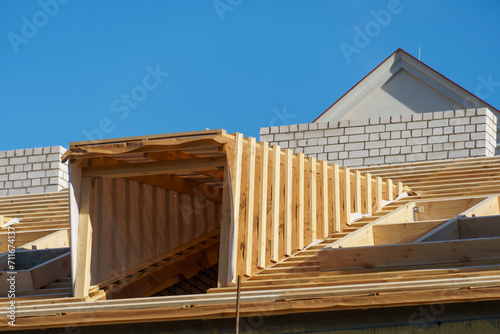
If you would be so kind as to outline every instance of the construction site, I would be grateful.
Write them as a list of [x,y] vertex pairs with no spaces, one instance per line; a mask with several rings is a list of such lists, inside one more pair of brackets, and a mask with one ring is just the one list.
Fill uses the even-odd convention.
[[[15,167],[10,175],[22,174],[31,185],[7,188],[0,198],[1,257],[0,290],[1,300],[0,331],[59,333],[498,333],[500,322],[500,157],[495,155],[498,110],[456,88],[446,97],[470,103],[448,111],[440,111],[344,120],[323,113],[315,123],[261,128],[261,140],[220,129],[78,142],[71,142],[68,149],[57,148],[4,151],[0,158],[5,166],[29,165],[29,171],[18,173]],[[376,92],[388,84],[372,78],[387,70],[394,74],[384,80],[400,80],[413,85],[405,72],[429,74],[429,90],[452,85],[399,49],[364,80],[376,82],[370,96],[356,95],[356,87],[342,98],[359,102],[360,96],[376,104]],[[329,111],[343,105],[340,99]]]

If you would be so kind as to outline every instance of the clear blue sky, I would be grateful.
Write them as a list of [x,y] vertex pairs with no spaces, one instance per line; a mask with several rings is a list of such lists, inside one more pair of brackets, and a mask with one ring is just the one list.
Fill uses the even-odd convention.
[[[483,93],[485,101],[500,108],[500,0],[483,1],[385,0],[380,1],[236,0],[173,1],[93,0],[0,0],[0,101],[1,119],[0,150],[57,145],[68,147],[69,142],[103,137],[107,138],[221,128],[257,137],[261,126],[307,123],[313,120],[364,76],[399,47],[418,58],[418,47],[422,48],[422,61],[473,93],[481,83],[480,78],[490,79],[496,84]],[[355,39],[358,32],[367,30],[371,36]],[[352,46],[347,58],[341,47]]]

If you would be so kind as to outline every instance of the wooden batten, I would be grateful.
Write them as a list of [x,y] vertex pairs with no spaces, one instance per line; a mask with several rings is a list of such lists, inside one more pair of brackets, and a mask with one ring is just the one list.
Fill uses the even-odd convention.
[[367,215],[371,215],[373,211],[372,187],[372,178],[371,174],[367,172],[366,174],[365,172],[365,188],[366,186],[365,194],[366,198],[365,199],[366,205],[365,212]]
[[272,202],[271,207],[271,262],[276,263],[279,259],[279,244],[279,229],[280,193],[280,184],[281,162],[280,163],[281,150],[279,144],[272,147],[273,161],[272,184],[272,194],[271,198]]
[[90,267],[92,243],[92,226],[90,218],[90,208],[92,183],[92,179],[89,177],[83,177],[81,183],[79,210],[78,241],[78,246],[76,260],[75,290],[74,293],[75,297],[83,298],[88,297],[90,285]]
[[322,223],[322,227],[321,238],[325,238],[329,235],[330,231],[329,226],[330,226],[329,221],[329,213],[330,205],[329,207],[328,176],[328,166],[327,161],[323,160],[319,163],[321,163],[321,195]]
[[248,277],[252,275],[252,258],[253,254],[252,249],[253,243],[254,221],[254,210],[255,188],[255,178],[256,156],[256,139],[252,137],[249,138],[248,151],[248,188],[246,200],[246,221],[247,225],[246,227],[245,242],[246,246],[245,253],[245,268],[244,275]]
[[351,176],[350,170],[347,166],[343,168],[344,183],[344,187],[343,191],[344,197],[343,220],[347,226],[351,224],[351,181],[350,174]]
[[340,178],[339,167],[337,164],[333,164],[333,202],[334,228],[334,232],[341,232],[341,213],[340,182]]
[[292,151],[288,148],[285,152],[285,159],[284,163],[285,173],[285,193],[284,222],[284,256],[291,256],[292,252],[292,217],[293,213],[292,208],[293,191],[292,187],[293,181]]
[[309,160],[310,169],[309,180],[310,190],[309,205],[310,203],[309,210],[310,229],[311,241],[316,240],[317,236],[317,202],[316,189],[317,185],[316,178],[316,166],[317,162],[315,157],[310,157]]
[[382,178],[378,176],[376,178],[376,193],[375,197],[376,201],[376,211],[380,211],[382,208],[383,190],[383,185]]
[[298,187],[297,214],[297,248],[300,250],[304,248],[304,229],[305,219],[304,214],[305,210],[304,206],[305,202],[305,167],[305,161],[303,153],[298,153],[298,171],[297,175],[298,179]]
[[260,191],[259,214],[259,230],[258,253],[258,268],[264,269],[266,265],[266,245],[267,231],[266,227],[267,219],[267,190],[268,156],[269,144],[266,142],[261,142],[261,168]]

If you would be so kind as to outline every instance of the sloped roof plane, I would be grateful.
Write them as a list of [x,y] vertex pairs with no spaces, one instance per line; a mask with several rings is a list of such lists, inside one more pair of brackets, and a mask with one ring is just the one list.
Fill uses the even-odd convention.
[[312,122],[327,122],[348,119],[365,118],[369,115],[378,116],[387,116],[395,114],[416,113],[459,109],[488,107],[500,117],[500,112],[495,108],[407,53],[403,49],[398,49],[346,93]]

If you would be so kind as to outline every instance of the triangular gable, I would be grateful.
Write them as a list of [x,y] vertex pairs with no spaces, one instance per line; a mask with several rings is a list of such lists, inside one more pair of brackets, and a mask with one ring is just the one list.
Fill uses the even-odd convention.
[[345,94],[317,118],[312,122],[326,122],[347,119],[352,119],[413,113],[421,113],[437,111],[487,107],[500,117],[500,112],[482,100],[445,77],[401,49],[398,49]]

